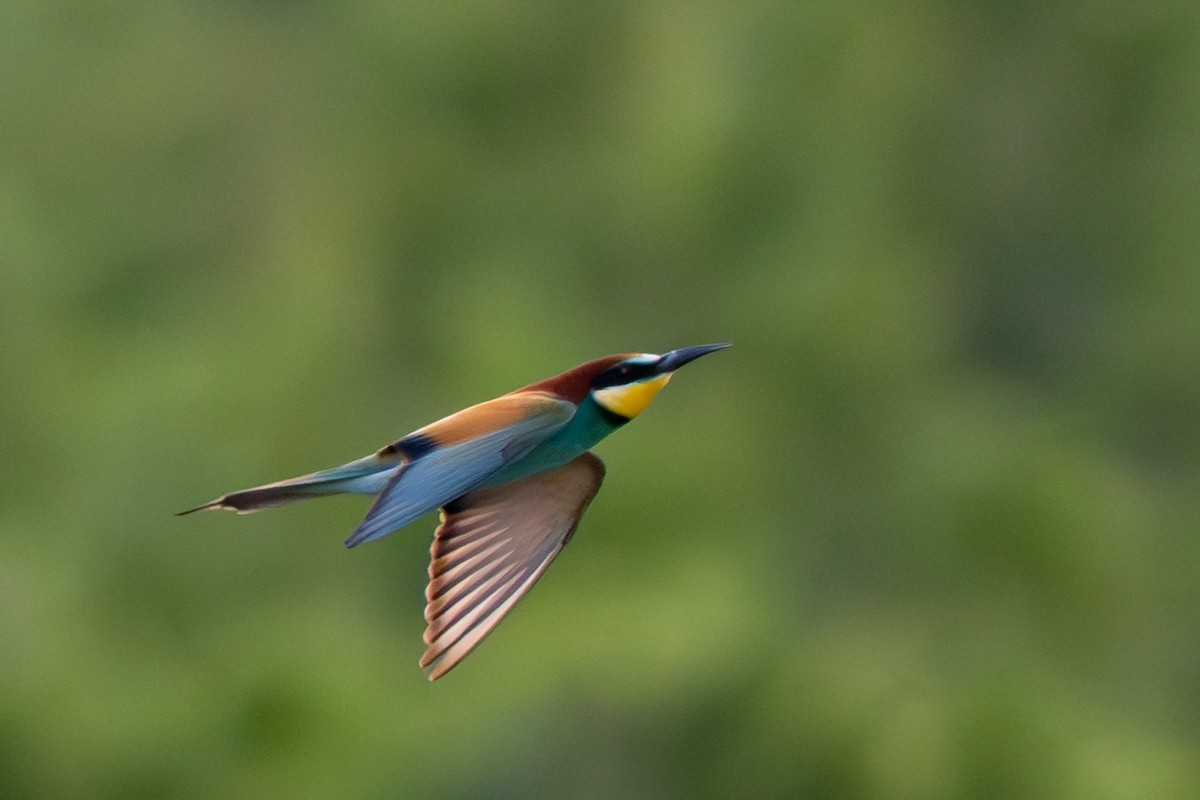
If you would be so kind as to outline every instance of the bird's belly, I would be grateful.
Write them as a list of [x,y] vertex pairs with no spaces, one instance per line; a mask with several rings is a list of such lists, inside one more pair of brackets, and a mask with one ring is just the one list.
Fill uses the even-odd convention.
[[480,486],[496,486],[563,466],[586,452],[594,445],[619,428],[622,422],[614,422],[611,414],[605,414],[589,396],[580,406],[568,424],[517,461],[507,464]]
[[524,457],[506,466],[489,478],[482,486],[492,486],[499,485],[562,466],[576,458],[589,448],[577,445],[562,445],[551,442],[546,442],[536,448]]

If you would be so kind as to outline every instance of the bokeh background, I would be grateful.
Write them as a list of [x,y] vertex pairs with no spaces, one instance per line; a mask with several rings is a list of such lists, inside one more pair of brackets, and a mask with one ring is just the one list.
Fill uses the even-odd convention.
[[[1200,7],[1192,0],[1147,2],[404,2],[400,0],[5,0],[0,18],[0,788],[3,798],[528,798],[1192,798],[1200,795]],[[170,514],[224,492],[349,460],[442,415],[608,352],[652,351],[727,339],[735,347],[689,367],[636,423],[599,447],[610,475],[569,549],[482,649],[434,686],[419,671],[422,593],[433,518],[351,553],[340,546],[368,503],[343,497],[252,516]]]

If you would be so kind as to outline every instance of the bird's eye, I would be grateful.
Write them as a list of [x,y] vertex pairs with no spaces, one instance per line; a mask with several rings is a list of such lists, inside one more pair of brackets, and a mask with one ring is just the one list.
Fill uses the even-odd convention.
[[595,380],[594,385],[599,387],[626,384],[638,378],[643,372],[641,365],[628,363],[619,363],[612,366]]

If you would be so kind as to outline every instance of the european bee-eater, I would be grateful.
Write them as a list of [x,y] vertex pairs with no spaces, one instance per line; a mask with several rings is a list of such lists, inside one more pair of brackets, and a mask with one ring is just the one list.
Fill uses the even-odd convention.
[[643,411],[679,367],[729,344],[715,344],[678,349],[664,354],[624,354],[604,357],[458,412],[415,431],[368,456],[337,467],[225,495],[182,514],[213,508],[247,513],[307,498],[345,493],[378,494],[378,498],[345,543],[348,548],[383,536],[440,507],[442,517],[432,545],[427,590],[425,650],[419,664],[434,681],[462,660],[492,630],[541,575],[570,538],[604,478],[605,466],[589,449]]

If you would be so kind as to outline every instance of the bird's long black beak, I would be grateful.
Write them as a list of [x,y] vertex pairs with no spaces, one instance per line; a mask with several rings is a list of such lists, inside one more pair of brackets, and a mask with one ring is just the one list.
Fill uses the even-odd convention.
[[683,348],[671,351],[663,355],[657,365],[657,371],[661,373],[670,373],[682,366],[704,355],[729,347],[730,343],[721,343]]

